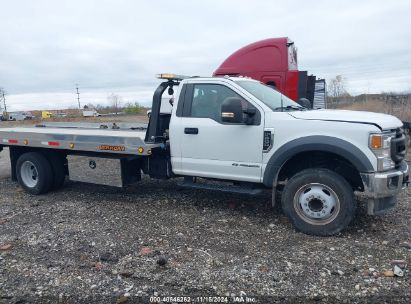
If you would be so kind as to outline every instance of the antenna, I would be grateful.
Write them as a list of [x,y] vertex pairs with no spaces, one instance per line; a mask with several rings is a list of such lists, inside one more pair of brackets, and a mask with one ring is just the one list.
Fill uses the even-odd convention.
[[281,92],[281,112],[285,111],[284,110],[283,105],[283,95]]

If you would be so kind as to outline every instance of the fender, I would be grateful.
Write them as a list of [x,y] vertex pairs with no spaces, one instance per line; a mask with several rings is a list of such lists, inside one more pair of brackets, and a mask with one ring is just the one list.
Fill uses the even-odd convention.
[[356,146],[344,140],[338,138],[326,136],[310,136],[302,138],[296,139],[283,145],[273,154],[268,162],[264,172],[263,183],[266,187],[271,187],[277,183],[278,174],[285,162],[294,156],[302,152],[311,151],[315,151],[330,152],[338,155],[344,158],[351,163],[360,172],[373,172],[375,171],[368,157]]

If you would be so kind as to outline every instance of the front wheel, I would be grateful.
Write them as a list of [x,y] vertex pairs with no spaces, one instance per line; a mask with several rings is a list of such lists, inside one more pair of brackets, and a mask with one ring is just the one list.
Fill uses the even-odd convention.
[[321,168],[313,168],[304,170],[292,177],[285,186],[282,197],[282,207],[284,212],[289,218],[296,229],[304,233],[313,235],[326,236],[335,234],[347,227],[354,217],[356,207],[352,188],[346,180],[338,174],[330,170]]

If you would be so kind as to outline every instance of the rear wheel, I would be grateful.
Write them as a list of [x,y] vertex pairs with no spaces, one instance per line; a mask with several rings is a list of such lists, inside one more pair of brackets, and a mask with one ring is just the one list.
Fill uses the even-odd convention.
[[47,159],[41,153],[32,152],[23,154],[18,158],[16,166],[16,171],[17,179],[20,185],[28,192],[35,195],[41,194],[46,192],[51,188],[53,175],[51,166]]
[[356,206],[354,200],[352,188],[344,178],[336,173],[327,169],[318,168],[314,169],[307,169],[297,174],[290,179],[286,185],[282,197],[282,207],[284,212],[289,218],[296,229],[307,234],[318,235],[323,236],[336,234],[348,226],[354,217]]

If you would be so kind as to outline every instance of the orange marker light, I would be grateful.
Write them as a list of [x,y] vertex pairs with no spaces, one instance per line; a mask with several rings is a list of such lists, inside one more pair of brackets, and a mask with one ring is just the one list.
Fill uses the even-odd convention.
[[139,153],[143,153],[144,152],[144,148],[140,147],[139,146],[138,151]]
[[23,144],[26,145],[28,145],[28,140],[26,138],[24,141],[23,139]]
[[75,146],[74,143],[70,143],[69,146],[70,149],[74,149]]
[[370,144],[372,149],[381,149],[383,144],[383,139],[381,135],[372,135],[371,138]]

